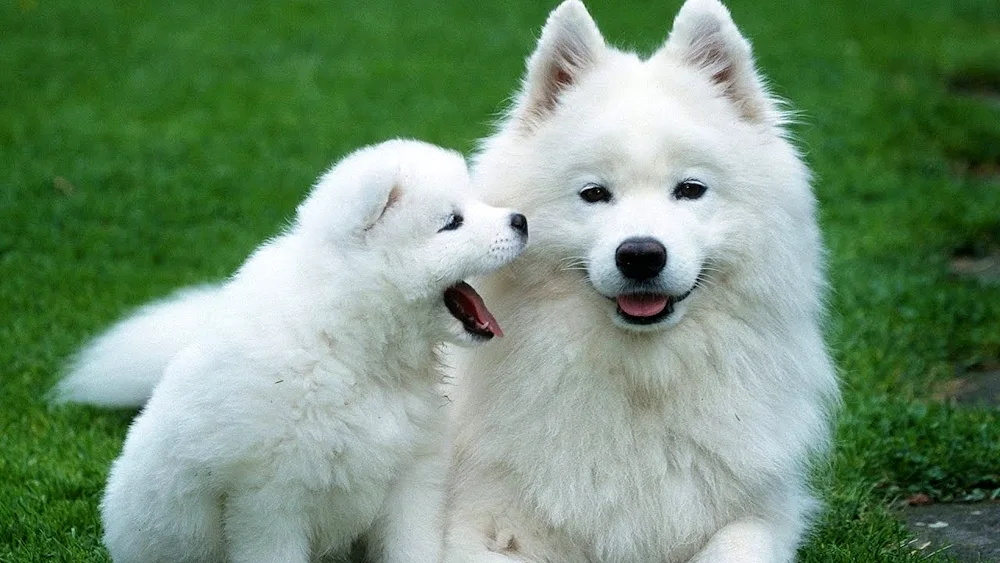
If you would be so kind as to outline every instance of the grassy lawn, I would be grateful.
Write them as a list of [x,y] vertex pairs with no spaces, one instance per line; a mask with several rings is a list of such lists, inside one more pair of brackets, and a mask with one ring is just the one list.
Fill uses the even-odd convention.
[[[132,307],[181,285],[221,278],[286,221],[316,175],[337,156],[358,145],[393,136],[414,136],[468,151],[512,92],[551,3],[364,2],[249,2],[83,3],[64,0],[13,0],[0,3],[0,384],[0,561],[103,561],[97,505],[107,471],[134,412],[46,406],[43,397],[67,356],[87,338]],[[817,482],[829,507],[802,555],[803,561],[919,561],[888,507],[918,491],[942,502],[1000,497],[1000,418],[995,410],[951,406],[937,397],[947,381],[966,370],[996,369],[1000,359],[1000,284],[952,274],[953,259],[1000,253],[1000,98],[994,90],[1000,86],[1000,4],[993,0],[841,0],[802,2],[731,0],[730,7],[777,91],[802,113],[796,134],[814,170],[830,254],[830,338],[842,375],[845,398],[833,461],[819,468]],[[590,6],[608,40],[649,52],[662,41],[680,1]]]

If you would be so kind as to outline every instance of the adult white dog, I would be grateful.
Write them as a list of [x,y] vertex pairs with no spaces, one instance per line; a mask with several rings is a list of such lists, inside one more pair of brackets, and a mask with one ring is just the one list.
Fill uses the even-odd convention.
[[474,162],[473,180],[488,203],[522,209],[532,221],[532,243],[522,259],[484,281],[483,294],[509,326],[509,338],[460,357],[456,445],[448,500],[446,562],[771,563],[792,561],[817,505],[807,483],[810,460],[828,449],[831,410],[838,398],[834,373],[821,333],[823,280],[822,253],[809,172],[787,137],[783,115],[756,71],[749,46],[717,0],[687,0],[664,46],[647,59],[609,47],[581,2],[568,0],[550,14],[513,108]]
[[262,245],[226,284],[181,293],[121,322],[87,348],[58,389],[61,399],[108,404],[141,403],[155,384],[151,398],[130,429],[121,456],[114,462],[101,506],[105,543],[116,563],[306,562],[327,553],[346,550],[355,538],[366,534],[372,559],[392,563],[438,563],[441,555],[443,484],[447,459],[437,346],[442,342],[479,342],[501,333],[498,324],[464,278],[488,273],[515,258],[525,246],[528,226],[523,215],[486,205],[470,198],[466,163],[459,154],[415,141],[391,141],[350,154],[321,178],[286,232]]

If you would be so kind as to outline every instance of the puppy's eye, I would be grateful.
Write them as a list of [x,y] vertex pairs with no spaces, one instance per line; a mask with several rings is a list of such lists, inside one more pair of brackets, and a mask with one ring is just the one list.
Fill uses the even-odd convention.
[[611,200],[612,194],[608,189],[601,185],[591,183],[586,185],[579,193],[580,197],[585,201],[589,203],[607,202]]
[[689,199],[691,200],[698,199],[703,196],[707,189],[707,186],[698,180],[694,179],[686,179],[677,184],[673,190],[673,194],[676,199]]
[[457,229],[462,225],[464,220],[463,216],[457,213],[452,213],[448,218],[446,223],[438,232],[448,231]]

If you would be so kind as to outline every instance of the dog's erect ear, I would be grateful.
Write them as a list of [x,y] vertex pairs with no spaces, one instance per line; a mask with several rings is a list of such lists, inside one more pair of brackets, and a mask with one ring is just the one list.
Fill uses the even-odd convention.
[[705,74],[735,106],[747,121],[757,123],[775,122],[779,115],[756,70],[749,42],[744,38],[735,25],[728,10],[717,0],[687,0],[675,18],[672,30],[664,46],[654,57],[668,56]]
[[391,162],[391,156],[382,152],[380,157],[371,146],[351,154],[338,163],[319,179],[312,192],[299,206],[297,211],[299,228],[319,233],[323,236],[340,237],[361,233],[373,227],[400,197],[403,180],[403,173],[399,165],[377,161],[382,157]]
[[580,0],[564,0],[548,17],[535,51],[529,58],[520,96],[514,110],[514,115],[525,128],[529,130],[555,108],[561,94],[576,83],[584,74],[596,65],[605,48],[605,42],[597,26]]

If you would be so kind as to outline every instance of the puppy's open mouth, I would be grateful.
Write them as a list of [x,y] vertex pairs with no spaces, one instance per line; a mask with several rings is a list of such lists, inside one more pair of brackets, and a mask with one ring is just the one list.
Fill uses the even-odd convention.
[[492,314],[487,308],[483,300],[473,287],[464,281],[456,284],[446,289],[444,293],[444,303],[452,315],[463,324],[466,331],[475,336],[485,339],[490,339],[494,336],[502,337],[503,333],[498,323]]
[[622,294],[615,298],[618,307],[617,312],[620,317],[631,324],[653,324],[663,319],[673,313],[675,304],[686,298],[692,292],[690,291],[678,296],[664,294],[646,293]]

